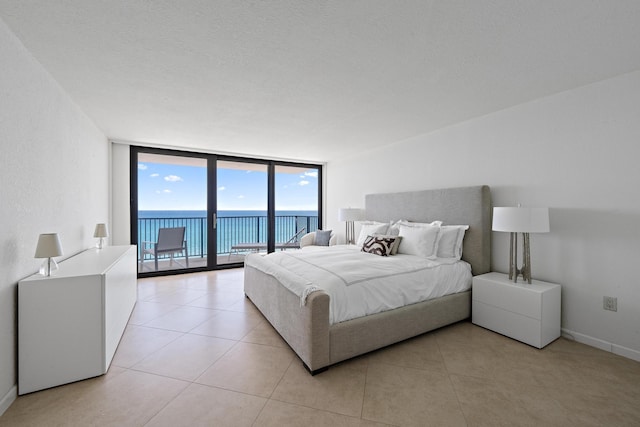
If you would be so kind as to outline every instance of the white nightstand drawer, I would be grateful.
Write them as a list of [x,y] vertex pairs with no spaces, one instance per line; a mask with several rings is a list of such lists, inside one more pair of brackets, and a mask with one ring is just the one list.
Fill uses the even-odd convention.
[[539,348],[543,346],[542,342],[540,322],[535,319],[505,310],[477,301],[473,301],[472,309],[473,311],[473,323],[517,340]]
[[[535,290],[528,289],[522,284],[508,283],[507,287],[505,284],[488,280],[480,285],[474,281],[473,295],[473,299],[504,310],[515,312],[525,316],[540,320],[541,316],[541,294]],[[529,287],[534,285],[525,285]]]

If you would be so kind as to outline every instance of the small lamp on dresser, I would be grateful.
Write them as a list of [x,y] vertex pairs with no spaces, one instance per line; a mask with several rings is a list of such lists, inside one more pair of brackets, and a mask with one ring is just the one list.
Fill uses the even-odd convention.
[[[510,247],[509,280],[516,282],[519,275],[522,275],[524,281],[531,285],[530,237],[529,239],[529,233],[544,233],[549,232],[549,212],[548,208],[528,208],[517,206],[519,207],[494,207],[493,212],[492,231],[510,232]],[[518,258],[517,254],[518,246],[518,233],[522,233],[522,268],[518,268]]]
[[97,223],[94,232],[94,238],[99,238],[99,240],[96,247],[101,250],[104,246],[104,242],[105,238],[109,236],[107,225],[103,223]]
[[39,271],[40,274],[48,277],[59,268],[56,262],[53,258],[54,257],[63,255],[62,247],[57,233],[46,233],[41,235],[40,233],[34,258],[46,258]]

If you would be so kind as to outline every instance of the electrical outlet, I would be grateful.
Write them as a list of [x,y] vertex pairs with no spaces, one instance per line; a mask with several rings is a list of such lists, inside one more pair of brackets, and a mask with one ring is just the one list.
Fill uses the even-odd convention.
[[603,308],[606,310],[617,312],[617,298],[613,297],[605,296],[603,298]]

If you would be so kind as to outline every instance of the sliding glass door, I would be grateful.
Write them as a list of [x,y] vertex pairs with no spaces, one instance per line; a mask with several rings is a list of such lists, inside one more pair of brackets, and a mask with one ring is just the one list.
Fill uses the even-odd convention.
[[147,276],[242,266],[245,255],[252,253],[265,253],[277,250],[297,250],[301,236],[317,229],[321,223],[321,168],[317,165],[299,164],[138,147],[131,147],[131,241],[138,246],[138,272],[140,276]]
[[318,175],[318,169],[298,166],[275,165],[275,183],[274,187],[275,205],[275,222],[276,250],[284,250],[298,247],[300,238],[305,234],[318,229],[319,190]]
[[135,242],[138,246],[139,273],[175,271],[207,266],[207,229],[207,159],[202,157],[162,154],[150,152],[140,152],[137,156],[137,185],[136,230]]
[[268,177],[269,169],[268,164],[223,160],[218,160],[216,165],[217,177],[216,205],[217,263],[221,265],[243,262],[245,254],[253,252],[267,252],[268,238]]

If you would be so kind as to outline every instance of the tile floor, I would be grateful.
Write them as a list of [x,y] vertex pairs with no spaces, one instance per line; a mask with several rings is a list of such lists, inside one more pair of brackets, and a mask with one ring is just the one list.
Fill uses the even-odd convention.
[[242,293],[243,270],[235,270],[139,280],[139,300],[107,375],[19,397],[0,419],[0,426],[306,426],[378,426],[391,425],[436,426],[640,426],[640,363],[561,338],[540,351],[466,322],[462,322],[340,364],[312,378],[293,353]]

